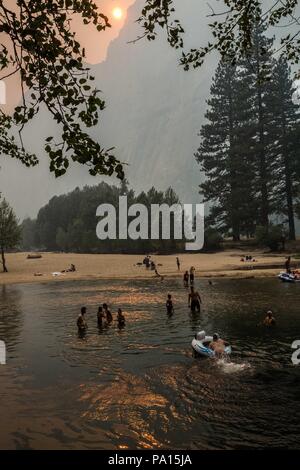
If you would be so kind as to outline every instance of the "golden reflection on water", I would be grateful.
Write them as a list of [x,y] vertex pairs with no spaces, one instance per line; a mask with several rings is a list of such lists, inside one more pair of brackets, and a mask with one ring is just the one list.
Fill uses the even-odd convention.
[[144,448],[157,448],[162,447],[162,443],[157,440],[149,429],[150,421],[154,422],[159,418],[161,427],[163,421],[168,419],[165,410],[168,406],[168,402],[166,398],[160,394],[152,390],[145,380],[135,375],[121,371],[114,383],[94,385],[82,384],[80,388],[81,395],[79,400],[87,405],[87,409],[82,413],[82,417],[89,420],[94,420],[102,422],[111,422],[112,418],[118,422],[113,425],[111,432],[115,437],[122,441],[118,446],[120,448],[128,448],[126,441],[133,440],[137,443],[137,447]]

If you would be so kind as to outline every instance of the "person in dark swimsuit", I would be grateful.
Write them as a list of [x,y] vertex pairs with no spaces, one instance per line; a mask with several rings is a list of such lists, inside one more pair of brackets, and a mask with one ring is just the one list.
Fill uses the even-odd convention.
[[113,317],[106,303],[104,303],[103,306],[103,310],[104,314],[106,317],[106,319],[107,323],[111,323],[113,321]]
[[126,324],[125,317],[126,316],[124,316],[122,311],[120,307],[118,310],[117,321],[118,319],[118,327],[121,328],[125,327],[125,322]]
[[78,317],[77,322],[78,332],[81,333],[85,332],[87,328],[87,323],[85,317],[86,311],[86,307],[83,307],[82,306],[80,315]]
[[194,311],[200,312],[200,305],[202,302],[200,294],[199,295],[198,291],[195,291],[193,286],[191,286],[190,295],[189,293],[188,301],[188,305],[191,309],[192,312],[196,312]]
[[188,287],[189,283],[189,275],[188,271],[185,271],[183,278],[184,287]]
[[171,294],[168,294],[166,303],[166,307],[168,315],[172,315],[174,312],[174,308],[172,300],[172,298]]
[[100,306],[99,306],[97,314],[97,319],[98,327],[101,328],[103,327],[103,321],[105,317],[104,313],[103,312],[103,308]]

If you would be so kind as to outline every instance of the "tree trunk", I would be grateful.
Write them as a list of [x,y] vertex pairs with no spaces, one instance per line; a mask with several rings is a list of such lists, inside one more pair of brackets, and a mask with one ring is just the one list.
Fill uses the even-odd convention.
[[266,164],[265,147],[264,126],[264,122],[262,102],[262,97],[260,85],[258,83],[258,99],[259,121],[259,136],[260,150],[259,154],[260,164],[260,180],[261,202],[261,224],[267,228],[268,228],[269,224],[269,202],[267,184],[267,171]]
[[230,175],[231,197],[231,211],[230,216],[232,228],[233,238],[234,241],[240,241],[240,226],[239,215],[237,209],[238,199],[236,194],[238,189],[236,188],[237,182],[236,167],[235,162],[236,156],[233,151],[234,145],[234,134],[233,111],[233,102],[232,95],[230,89],[229,96],[229,137],[230,147],[229,151],[230,159]]
[[256,46],[256,66],[257,88],[258,119],[259,139],[259,172],[261,200],[260,215],[260,224],[266,227],[268,231],[269,225],[269,198],[267,182],[267,164],[266,159],[265,136],[265,128],[263,106],[263,98],[261,86],[261,70],[260,63],[259,50]]
[[296,240],[295,220],[294,215],[293,192],[291,171],[287,145],[286,124],[285,114],[282,114],[283,141],[283,146],[285,173],[285,185],[287,206],[287,210],[289,230],[289,240]]
[[8,272],[6,265],[6,262],[4,253],[4,249],[5,248],[1,247],[1,252],[2,262],[3,268],[3,272]]
[[[289,239],[292,240],[296,240],[296,232],[295,227],[294,212],[293,201],[292,188],[291,186],[292,184],[289,171],[289,163],[286,162],[286,183],[285,181],[286,186],[287,208],[288,215],[289,233]],[[287,155],[286,157],[286,161],[288,159]]]

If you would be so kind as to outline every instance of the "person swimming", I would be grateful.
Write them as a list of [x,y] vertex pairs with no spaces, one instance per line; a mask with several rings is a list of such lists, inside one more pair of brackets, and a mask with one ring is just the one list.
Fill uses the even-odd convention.
[[276,323],[275,317],[273,316],[273,312],[270,310],[269,310],[263,322],[263,325],[268,326],[274,326]]
[[81,332],[82,332],[86,331],[87,327],[87,323],[85,318],[86,310],[87,310],[86,307],[82,307],[81,310],[81,312],[78,317],[77,322],[78,331]]
[[174,308],[172,300],[172,298],[171,294],[168,294],[166,303],[166,307],[168,315],[172,315],[174,312]]
[[126,322],[125,317],[123,313],[121,308],[118,309],[117,319],[118,323],[118,327],[120,328],[124,327]]
[[216,356],[220,356],[224,355],[225,349],[225,347],[229,344],[218,336],[220,335],[216,333],[213,336],[213,341],[209,344],[209,348],[215,352]]
[[106,318],[107,323],[111,323],[113,321],[113,317],[106,303],[104,303],[103,306],[103,311]]
[[200,305],[202,302],[200,294],[199,295],[198,291],[195,291],[193,286],[191,286],[190,291],[188,298],[188,305],[191,309],[192,312],[196,312],[194,311],[200,312]]

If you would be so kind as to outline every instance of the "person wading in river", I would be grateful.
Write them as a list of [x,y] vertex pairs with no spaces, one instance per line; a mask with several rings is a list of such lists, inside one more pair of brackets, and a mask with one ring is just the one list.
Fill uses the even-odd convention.
[[78,317],[77,322],[78,331],[80,332],[84,332],[87,328],[87,323],[85,317],[86,311],[86,307],[82,307],[81,310],[81,312]]
[[191,309],[192,312],[196,312],[194,311],[200,312],[200,305],[202,302],[201,297],[198,291],[195,291],[193,286],[191,286],[190,291],[188,298],[188,305]]
[[106,303],[104,303],[103,306],[103,310],[104,314],[106,317],[106,319],[107,323],[111,323],[113,321],[113,317]]

